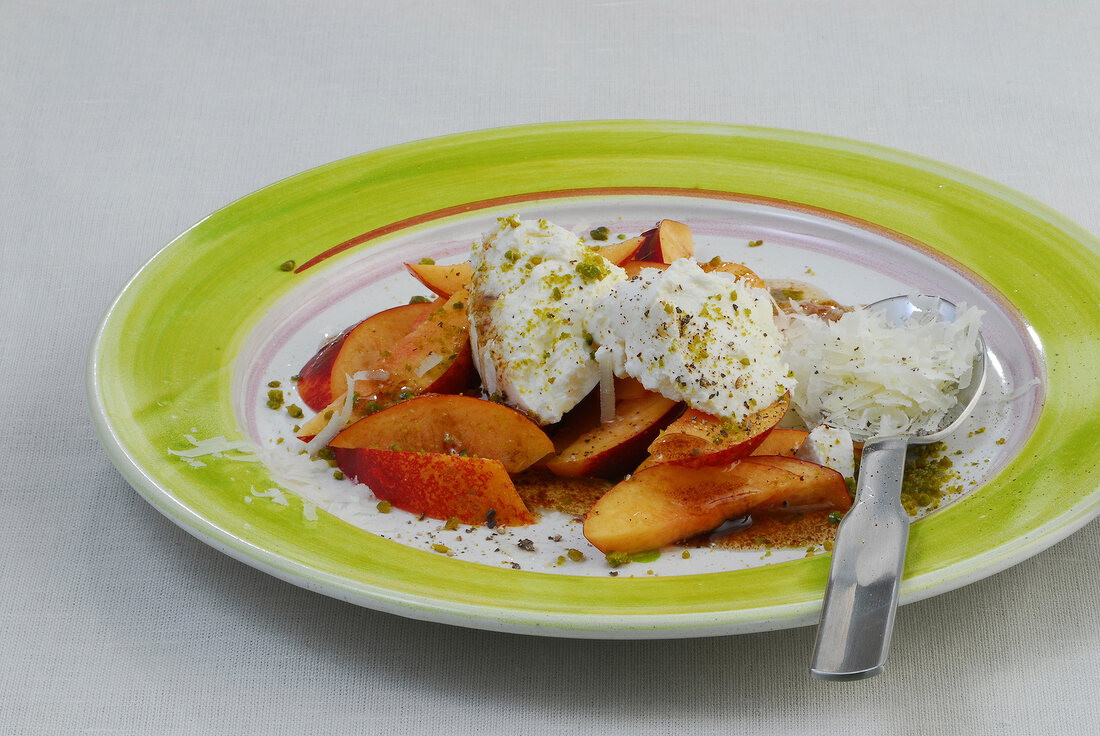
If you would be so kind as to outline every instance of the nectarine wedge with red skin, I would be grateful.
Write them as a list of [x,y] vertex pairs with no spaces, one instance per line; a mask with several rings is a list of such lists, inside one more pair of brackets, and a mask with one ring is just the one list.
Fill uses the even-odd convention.
[[[410,274],[439,297],[448,298],[460,289],[469,289],[473,269],[467,261],[455,264],[404,263]],[[643,243],[643,238],[639,236],[631,239],[597,248],[598,252],[610,262],[619,265],[631,259]]]
[[641,236],[638,236],[616,243],[598,247],[599,254],[613,264],[621,266],[623,263],[635,258],[638,251],[642,246],[645,239]]
[[727,519],[750,513],[755,509],[823,509],[847,510],[852,503],[844,481],[836,471],[808,462],[780,456],[749,457],[729,464],[689,468],[672,464],[655,465],[637,472],[608,491],[592,508],[586,517],[583,530],[587,539],[601,551],[634,553],[658,548],[716,528]]
[[748,416],[739,423],[727,422],[716,416],[690,408],[656,438],[649,448],[648,465],[672,462],[684,466],[724,464],[751,454],[781,420],[789,408],[789,396],[785,395],[769,406]]
[[793,457],[808,435],[808,431],[790,428],[773,428],[750,455],[773,455],[789,457]]
[[756,507],[769,504],[800,482],[794,473],[769,465],[736,461],[728,465],[687,468],[671,464],[656,465],[637,472],[613,487],[597,501],[585,518],[583,532],[588,541],[603,552],[635,553],[655,549],[715,528],[730,518],[746,514]]
[[407,512],[442,520],[456,518],[462,523],[479,525],[491,522],[509,526],[528,525],[536,520],[519,496],[505,467],[499,460],[430,453],[372,449],[347,450],[334,448],[337,464],[345,475],[367,485],[376,496]]
[[[462,391],[469,383],[474,368],[469,342],[469,324],[466,312],[467,291],[461,290],[445,301],[441,299],[431,305],[431,311],[413,330],[392,347],[377,368],[386,371],[388,377],[382,380],[363,380],[355,382],[354,390],[357,396],[347,424],[380,409],[426,392],[444,393]],[[298,437],[312,437],[325,427],[334,412],[339,412],[345,403],[346,391],[343,391],[327,406],[300,428]]]
[[468,289],[472,275],[472,270],[468,261],[456,264],[443,264],[405,263],[406,269],[425,286],[442,298],[448,298],[457,291],[461,289]]
[[852,505],[852,498],[842,474],[834,469],[796,458],[776,455],[754,455],[744,459],[744,463],[753,463],[767,465],[789,471],[799,477],[800,483],[787,487],[784,493],[778,495],[766,505],[786,509],[811,510],[833,510],[846,511]]
[[414,303],[391,308],[378,313],[350,327],[328,343],[304,365],[298,374],[297,390],[303,402],[314,411],[320,411],[346,390],[346,376],[360,371],[373,369],[380,365],[386,352],[414,329],[432,310],[432,303]]
[[571,412],[558,428],[554,436],[555,455],[546,462],[546,467],[556,475],[567,477],[589,476],[616,479],[634,470],[645,456],[646,449],[660,430],[669,424],[683,408],[679,403],[653,392],[644,392],[642,396],[616,401],[614,420],[601,423],[598,396],[589,398]]
[[693,236],[689,226],[683,223],[666,219],[660,221],[656,227],[642,234],[643,242],[634,257],[638,260],[660,261],[666,264],[670,264],[677,259],[694,256],[695,251]]
[[329,447],[345,449],[396,449],[445,454],[465,454],[470,456],[500,460],[510,474],[518,474],[554,451],[553,443],[542,429],[526,415],[508,406],[478,398],[460,395],[424,395],[402,402],[361,419],[345,429],[329,443]]

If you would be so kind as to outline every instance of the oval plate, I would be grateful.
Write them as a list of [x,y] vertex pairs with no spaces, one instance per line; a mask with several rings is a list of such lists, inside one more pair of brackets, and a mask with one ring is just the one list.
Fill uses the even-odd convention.
[[[498,129],[407,144],[334,162],[267,187],[211,215],[167,246],[134,276],[107,313],[93,343],[88,368],[88,400],[100,439],[123,475],[156,509],[201,540],[254,567],[306,588],[375,609],[466,626],[560,636],[654,638],[740,633],[815,623],[829,566],[828,554],[726,569],[693,557],[674,569],[609,576],[505,567],[456,559],[369,532],[298,497],[284,467],[237,451],[187,458],[171,453],[215,436],[261,445],[273,419],[263,413],[263,383],[272,375],[290,376],[322,335],[416,292],[399,263],[429,255],[455,256],[499,215],[522,210],[575,226],[607,224],[624,232],[661,216],[687,220],[719,253],[761,233],[774,248],[740,252],[762,275],[817,281],[840,301],[868,301],[909,286],[978,304],[992,314],[997,370],[1004,391],[1039,382],[1003,416],[1004,436],[988,436],[974,490],[912,526],[901,601],[908,602],[956,588],[1017,563],[1076,531],[1100,511],[1100,433],[1092,411],[1100,404],[1100,262],[1096,237],[1037,202],[976,175],[912,155],[859,142],[796,132],[695,123],[612,121]],[[793,254],[799,258],[796,273],[777,271]]]

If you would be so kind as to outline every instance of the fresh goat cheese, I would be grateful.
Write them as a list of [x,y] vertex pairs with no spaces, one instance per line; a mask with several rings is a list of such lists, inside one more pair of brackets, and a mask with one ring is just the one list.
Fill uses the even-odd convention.
[[796,452],[797,458],[828,467],[840,472],[844,478],[855,478],[854,445],[849,430],[820,425],[811,430]]
[[595,342],[611,354],[615,375],[634,377],[647,388],[675,400],[682,400],[694,409],[737,421],[771,404],[795,384],[780,353],[781,336],[774,320],[769,292],[733,274],[719,271],[705,272],[693,258],[676,259],[666,270],[645,269],[631,280],[618,284],[613,292],[598,299],[589,321]]
[[586,324],[597,300],[611,292],[615,284],[626,279],[625,272],[582,243],[578,236],[545,220],[523,221],[514,216],[500,219],[498,228],[474,245],[471,257],[472,278],[468,312],[471,324],[471,342],[475,363],[488,393],[502,395],[505,401],[546,425],[557,421],[597,385],[600,369],[594,357],[595,345]]

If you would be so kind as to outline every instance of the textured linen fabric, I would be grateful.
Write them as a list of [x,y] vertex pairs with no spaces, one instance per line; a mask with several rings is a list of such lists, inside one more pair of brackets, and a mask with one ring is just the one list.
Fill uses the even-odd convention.
[[994,577],[900,609],[888,673],[865,682],[825,683],[807,677],[814,628],[721,638],[644,642],[560,640],[459,629],[361,609],[281,582],[218,553],[171,524],[129,488],[95,438],[84,400],[86,348],[105,309],[133,272],[178,233],[216,208],[272,181],[343,156],[424,137],[510,124],[596,118],[655,118],[727,122],[809,130],[889,145],[960,166],[1014,187],[1100,233],[1100,45],[1100,5],[1088,2],[374,2],[0,2],[0,371],[6,390],[5,472],[0,475],[0,734],[111,733],[511,733],[554,734],[1100,733],[1100,525],[1093,522],[1061,543]]

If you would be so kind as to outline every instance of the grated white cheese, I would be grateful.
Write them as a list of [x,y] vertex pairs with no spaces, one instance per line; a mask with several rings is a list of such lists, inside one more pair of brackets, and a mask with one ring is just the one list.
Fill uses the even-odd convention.
[[258,448],[250,442],[243,440],[236,440],[232,441],[223,436],[213,437],[201,440],[196,439],[192,434],[185,434],[184,438],[192,444],[191,448],[183,450],[168,449],[168,453],[178,457],[194,467],[205,467],[204,463],[195,459],[199,457],[208,456],[246,462],[258,462],[262,459],[257,453]]
[[270,499],[273,503],[284,506],[289,506],[289,502],[287,498],[286,494],[283,490],[276,487],[269,488],[264,491],[257,491],[254,486],[250,486],[250,492],[253,498],[265,498]]
[[812,316],[793,314],[785,333],[784,353],[798,383],[792,393],[792,407],[809,427],[823,423],[848,429],[859,435],[885,437],[936,431],[947,412],[956,404],[958,391],[969,386],[977,353],[981,310],[960,303],[953,323],[929,317],[912,319],[903,327],[890,326],[883,315],[866,310],[855,310],[832,322]]
[[305,446],[308,453],[313,456],[323,448],[343,429],[351,415],[354,406],[355,386],[356,382],[369,380],[373,381],[387,380],[389,373],[383,370],[367,370],[357,372],[352,375],[346,375],[346,386],[345,399],[340,411],[334,411],[328,422]]

